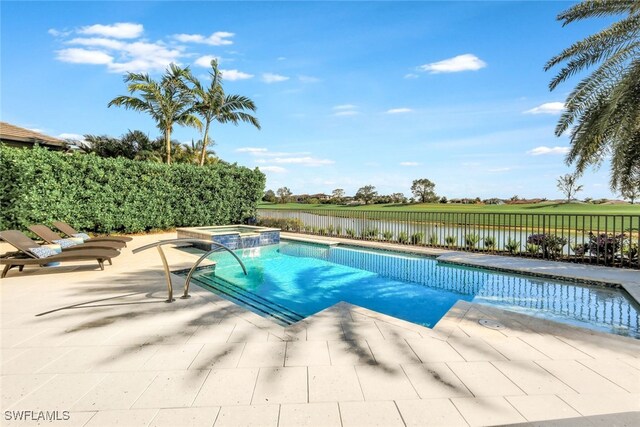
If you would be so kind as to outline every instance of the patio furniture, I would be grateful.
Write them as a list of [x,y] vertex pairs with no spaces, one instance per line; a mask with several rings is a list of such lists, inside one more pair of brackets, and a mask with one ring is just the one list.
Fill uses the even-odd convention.
[[104,261],[112,262],[112,258],[116,257],[121,253],[116,249],[110,248],[90,247],[65,251],[59,254],[52,254],[47,256],[46,251],[41,252],[37,249],[43,249],[40,245],[18,230],[9,230],[0,232],[0,240],[5,241],[15,247],[19,251],[13,253],[7,254],[0,259],[0,264],[5,266],[0,277],[4,278],[12,267],[18,267],[21,272],[25,265],[36,265],[43,266],[50,263],[55,262],[87,261],[96,260],[103,271],[104,269]]
[[[83,241],[83,243],[77,243],[75,244],[68,242],[73,239],[66,239],[44,225],[32,225],[27,228],[48,243],[54,243],[61,244],[63,248],[63,251],[74,248],[79,248],[100,247],[105,248],[120,249],[126,245],[126,242],[116,241]],[[71,244],[72,246],[66,246],[64,242]]]
[[126,243],[131,241],[133,239],[131,237],[123,236],[107,236],[95,237],[91,238],[84,233],[78,231],[65,222],[59,221],[54,221],[53,224],[55,227],[66,235],[70,237],[75,237],[86,236],[86,238],[83,237],[86,242],[111,241],[124,242],[126,247]]

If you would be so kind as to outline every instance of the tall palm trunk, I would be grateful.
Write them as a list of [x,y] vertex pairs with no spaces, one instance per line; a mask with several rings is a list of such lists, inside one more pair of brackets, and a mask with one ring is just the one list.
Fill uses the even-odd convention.
[[211,120],[207,119],[206,120],[205,128],[202,140],[202,146],[200,160],[199,164],[203,167],[206,155],[206,154],[208,142],[208,136],[210,124]]
[[172,164],[171,163],[171,129],[172,128],[168,127],[165,131],[165,138],[166,156],[166,160],[168,165]]

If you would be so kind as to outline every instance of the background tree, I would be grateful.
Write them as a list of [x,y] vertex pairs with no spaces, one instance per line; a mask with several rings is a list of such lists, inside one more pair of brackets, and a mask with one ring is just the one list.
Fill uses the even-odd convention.
[[394,203],[404,203],[406,202],[406,198],[403,193],[397,192],[399,193],[394,193],[390,195],[391,202]]
[[375,186],[369,185],[365,185],[367,186],[362,187],[356,192],[355,197],[356,199],[364,201],[366,205],[373,201],[378,194],[376,190],[375,191]]
[[564,176],[560,176],[557,181],[557,188],[566,196],[568,204],[574,197],[576,193],[582,191],[583,186],[577,184],[578,176],[577,174],[565,174]]
[[622,196],[624,200],[629,200],[631,204],[634,204],[636,199],[640,198],[640,180],[637,180],[635,185],[628,183],[624,183],[620,191],[621,198]]
[[292,194],[291,190],[287,187],[282,187],[277,190],[277,194],[280,200],[280,203],[288,203],[289,200],[292,195]]
[[222,85],[222,74],[218,68],[218,62],[214,58],[211,62],[211,70],[209,73],[211,82],[206,89],[198,79],[189,74],[189,77],[193,85],[192,92],[195,99],[194,109],[197,114],[201,116],[204,121],[204,127],[202,139],[203,143],[201,149],[200,166],[204,164],[206,156],[206,151],[209,144],[209,131],[211,123],[215,121],[219,123],[232,123],[237,126],[240,121],[249,123],[258,129],[261,128],[258,119],[245,111],[255,112],[256,108],[255,103],[250,99],[246,97],[238,95],[226,95]]
[[105,135],[84,135],[84,141],[77,143],[78,147],[87,153],[92,153],[100,157],[105,157],[109,158],[118,157],[124,157],[133,160],[141,160],[157,162],[162,162],[162,141],[152,141],[147,134],[138,130],[134,130],[126,133],[119,138],[112,137]]
[[437,200],[438,198],[434,191],[435,187],[434,183],[428,179],[418,179],[413,181],[411,188],[411,191],[417,200],[422,203],[432,202]]
[[345,193],[344,189],[338,188],[339,189],[334,189],[332,192],[332,198],[334,202],[338,204],[342,203]]
[[262,200],[267,202],[274,203],[276,202],[276,196],[274,191],[270,189],[266,191],[265,191],[264,195],[262,199]]
[[171,135],[175,124],[201,129],[202,125],[200,121],[194,114],[194,100],[191,89],[186,84],[187,80],[193,81],[193,77],[188,68],[182,68],[172,63],[159,81],[152,80],[147,73],[127,73],[124,78],[124,82],[128,83],[127,88],[132,96],[125,95],[116,97],[108,103],[108,107],[118,106],[149,114],[156,123],[157,127],[164,135],[164,144],[167,164],[171,164]]
[[545,71],[562,64],[562,68],[551,82],[549,87],[552,91],[560,84],[575,75],[597,65],[593,72],[580,81],[565,101],[565,110],[556,127],[555,133],[559,137],[570,129],[571,148],[566,159],[568,164],[575,164],[577,172],[582,173],[589,165],[599,165],[607,156],[611,155],[610,187],[618,190],[625,178],[640,173],[640,128],[637,124],[640,116],[640,30],[640,2],[633,0],[587,0],[573,6],[559,14],[557,18],[564,26],[576,21],[594,17],[605,17],[622,18],[603,30],[575,43],[550,60],[545,66]]

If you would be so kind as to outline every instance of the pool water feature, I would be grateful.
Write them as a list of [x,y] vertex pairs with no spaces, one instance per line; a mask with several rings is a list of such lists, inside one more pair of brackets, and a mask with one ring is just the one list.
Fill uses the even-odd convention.
[[607,332],[640,338],[639,321],[640,307],[621,290],[597,286],[590,286],[440,263],[432,258],[339,245],[330,246],[284,241],[277,245],[235,251],[247,267],[248,275],[244,276],[236,261],[229,253],[215,253],[209,258],[216,261],[215,269],[201,269],[192,276],[194,282],[255,312],[286,326],[343,301],[432,328],[458,300],[464,300]]
[[[280,242],[280,229],[272,228],[244,225],[227,225],[223,226],[196,227],[180,228],[177,229],[177,238],[193,238],[200,239],[204,242],[215,242],[224,245],[233,250],[243,248],[249,248],[276,244]],[[216,246],[205,243],[194,243],[194,246],[207,251],[215,248]]]

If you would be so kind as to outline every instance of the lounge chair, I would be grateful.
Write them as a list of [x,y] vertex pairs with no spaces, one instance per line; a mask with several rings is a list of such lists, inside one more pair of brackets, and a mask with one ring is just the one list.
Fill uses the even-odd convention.
[[59,254],[39,257],[34,253],[33,249],[40,248],[40,245],[18,230],[9,230],[0,232],[0,240],[4,240],[20,251],[12,254],[8,256],[0,259],[0,265],[5,265],[0,278],[4,278],[12,267],[19,267],[19,271],[22,271],[25,265],[37,265],[42,266],[54,262],[86,261],[96,260],[103,271],[104,269],[104,260],[112,263],[111,259],[118,256],[121,253],[115,249],[93,247],[93,248],[78,249],[64,252]]
[[79,243],[73,246],[65,247],[63,242],[58,241],[70,240],[64,238],[49,228],[44,225],[32,225],[27,228],[48,243],[54,244],[58,243],[63,245],[63,251],[75,248],[81,248],[100,247],[105,248],[120,249],[125,246],[125,242],[113,241],[97,241],[93,242],[87,241],[83,243]]
[[[70,237],[79,237],[85,235],[84,233],[78,231],[65,222],[56,221],[52,223],[55,227],[66,235]],[[132,237],[122,236],[99,236],[101,237],[88,238],[84,238],[85,242],[112,241],[116,241],[126,243],[132,241]]]

